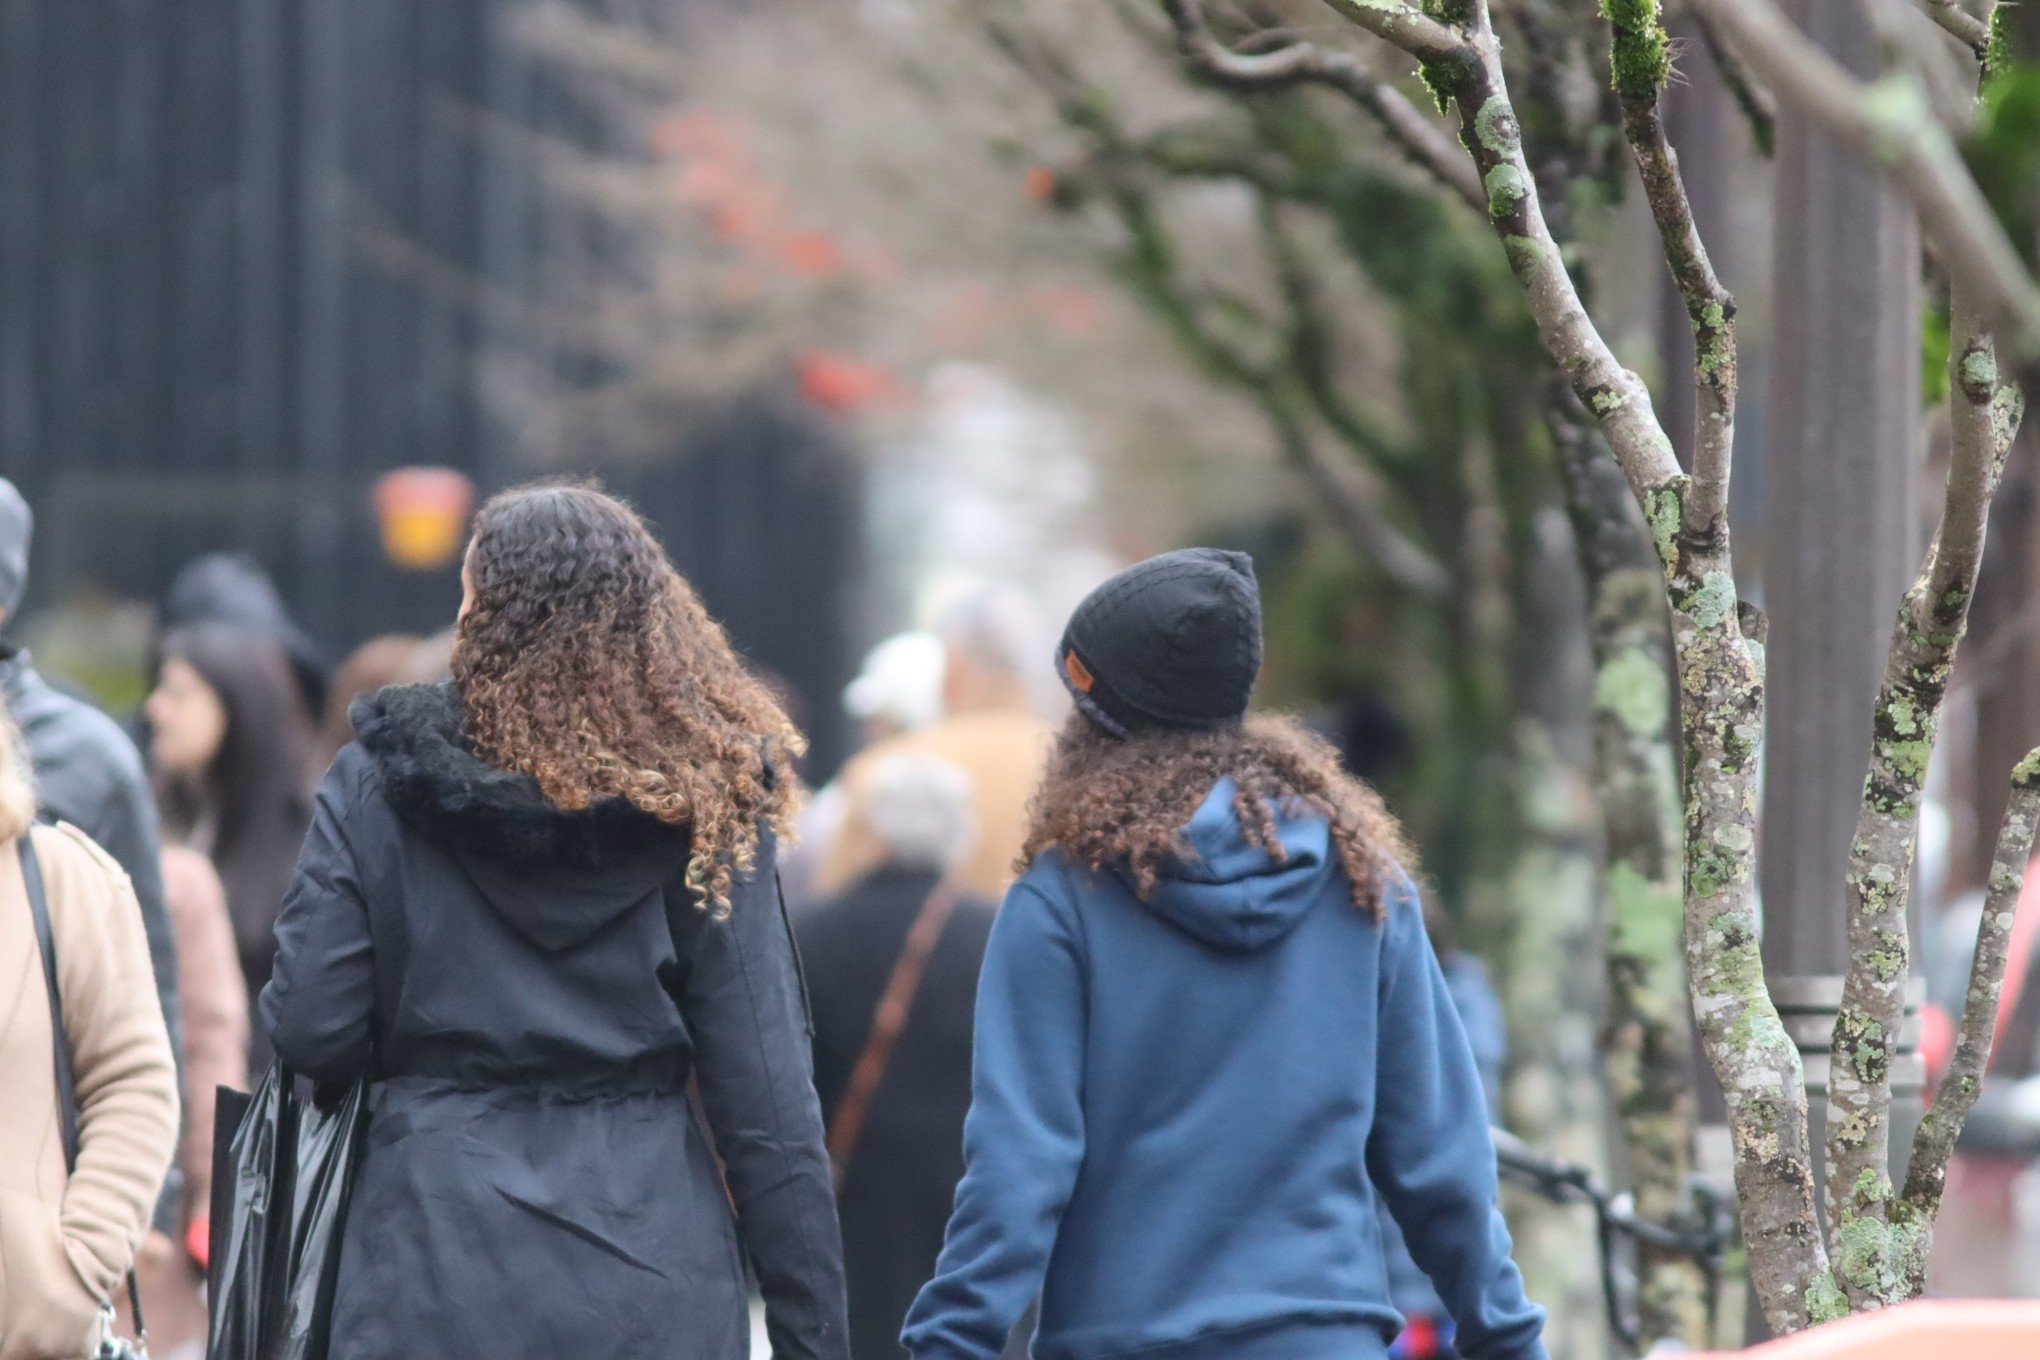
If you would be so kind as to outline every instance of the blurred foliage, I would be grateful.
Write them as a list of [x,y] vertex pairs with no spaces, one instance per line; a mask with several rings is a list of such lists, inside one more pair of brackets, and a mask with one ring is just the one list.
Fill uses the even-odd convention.
[[1920,389],[1923,408],[1935,408],[1947,399],[1949,391],[1950,316],[1946,296],[1931,298],[1922,309],[1921,368]]
[[2040,262],[2040,62],[2014,62],[1990,79],[1982,94],[1978,118],[1966,138],[1965,155],[1978,183],[2011,238],[2030,266]]

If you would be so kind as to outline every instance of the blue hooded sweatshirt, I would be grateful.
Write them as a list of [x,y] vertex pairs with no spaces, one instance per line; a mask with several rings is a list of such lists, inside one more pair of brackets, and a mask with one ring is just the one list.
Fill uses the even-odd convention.
[[1406,877],[1388,895],[1382,922],[1354,906],[1322,817],[1279,817],[1280,860],[1244,838],[1228,779],[1216,786],[1185,830],[1193,856],[1173,866],[1145,904],[1119,875],[1093,876],[1050,851],[1010,891],[993,929],[980,980],[967,1163],[937,1270],[909,1313],[902,1340],[915,1360],[993,1360],[1037,1289],[1041,1297],[1037,1360],[1358,1360],[1381,1355],[1400,1325],[1389,1299],[1375,1205],[1384,1198],[1457,1324],[1459,1348],[1472,1360],[1543,1360],[1542,1311],[1526,1301],[1502,1219],[1480,1079]]

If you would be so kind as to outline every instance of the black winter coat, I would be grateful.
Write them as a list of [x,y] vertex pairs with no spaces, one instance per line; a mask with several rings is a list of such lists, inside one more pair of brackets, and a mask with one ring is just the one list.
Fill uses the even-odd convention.
[[[692,907],[680,882],[686,843],[674,830],[616,800],[571,813],[546,801],[534,781],[485,766],[464,745],[450,685],[388,689],[354,707],[357,741],[341,752],[320,790],[296,878],[278,923],[279,957],[260,1009],[283,1061],[324,1084],[348,1081],[375,1064],[368,1143],[344,1237],[333,1329],[332,1360],[630,1357],[723,1360],[748,1354],[744,1254],[757,1272],[775,1354],[783,1360],[843,1360],[847,1355],[840,1243],[811,1072],[801,981],[765,838],[757,871],[736,887],[727,920]],[[683,1088],[696,1075],[712,1146],[690,1114]]]
[[[847,1168],[839,1200],[850,1286],[852,1353],[860,1360],[900,1357],[899,1333],[909,1307],[934,1270],[963,1168],[963,1124],[971,1099],[973,1014],[979,973],[994,913],[991,904],[968,899],[960,903],[935,947]],[[833,1118],[867,1039],[883,989],[937,876],[931,871],[885,867],[797,918],[802,953],[812,961],[817,1085],[826,1116]]]

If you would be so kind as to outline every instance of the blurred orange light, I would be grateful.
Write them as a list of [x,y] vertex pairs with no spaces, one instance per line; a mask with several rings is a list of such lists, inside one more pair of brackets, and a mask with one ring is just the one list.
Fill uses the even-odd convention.
[[379,519],[384,552],[397,567],[411,571],[435,571],[453,563],[460,550],[466,522],[474,500],[474,484],[465,474],[445,467],[412,467],[393,470],[376,481],[372,499]]

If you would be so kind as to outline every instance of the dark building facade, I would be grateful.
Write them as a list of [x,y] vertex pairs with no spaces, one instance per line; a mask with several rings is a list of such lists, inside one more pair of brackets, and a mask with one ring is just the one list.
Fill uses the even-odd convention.
[[453,574],[406,576],[383,562],[367,488],[383,470],[417,463],[459,467],[487,491],[542,471],[592,472],[639,503],[741,647],[801,692],[826,766],[843,740],[834,698],[849,669],[847,622],[859,564],[857,477],[825,428],[795,402],[734,394],[723,409],[688,413],[665,451],[611,450],[557,431],[538,467],[512,413],[491,392],[599,380],[589,360],[550,341],[545,316],[614,246],[605,227],[542,188],[530,134],[590,143],[605,125],[516,35],[517,0],[0,0],[0,470],[20,483],[39,513],[35,604],[83,587],[153,600],[180,563],[209,548],[245,548],[268,566],[312,633],[335,652],[379,630],[435,628],[451,614]]

